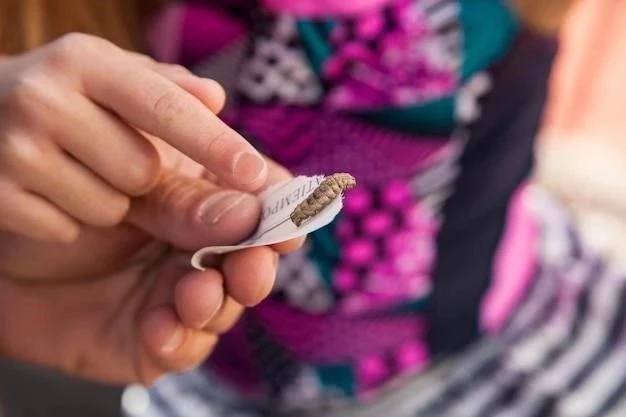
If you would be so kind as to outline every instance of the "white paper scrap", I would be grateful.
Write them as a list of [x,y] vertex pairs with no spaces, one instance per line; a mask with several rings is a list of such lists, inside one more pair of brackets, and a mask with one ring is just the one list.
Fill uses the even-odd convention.
[[325,176],[319,175],[317,176],[300,176],[272,187],[259,196],[262,207],[262,216],[256,232],[247,240],[237,245],[229,246],[207,247],[199,250],[192,257],[191,262],[193,267],[200,270],[204,270],[202,259],[209,255],[223,254],[247,248],[276,244],[306,235],[330,224],[343,208],[343,195],[337,198],[316,216],[298,227],[290,220],[290,215],[297,205],[304,201],[323,180]]

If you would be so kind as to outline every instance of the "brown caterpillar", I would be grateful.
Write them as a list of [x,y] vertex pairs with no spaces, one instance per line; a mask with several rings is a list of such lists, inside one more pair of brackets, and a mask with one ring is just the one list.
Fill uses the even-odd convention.
[[302,202],[294,209],[290,216],[291,220],[297,227],[301,226],[304,222],[318,214],[334,200],[345,190],[353,188],[356,184],[356,180],[352,175],[345,173],[336,173],[325,178],[315,190]]

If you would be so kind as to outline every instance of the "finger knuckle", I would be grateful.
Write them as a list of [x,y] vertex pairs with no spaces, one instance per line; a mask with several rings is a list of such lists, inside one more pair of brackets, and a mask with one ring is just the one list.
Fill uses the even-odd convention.
[[168,87],[157,93],[152,100],[151,108],[152,113],[159,123],[170,123],[178,118],[186,112],[185,105],[178,90],[173,87]]
[[[0,181],[0,201],[10,201],[10,199],[15,197],[21,190],[14,184],[9,180],[2,178]],[[15,212],[14,207],[6,204],[0,204],[0,229],[6,229],[11,226],[14,222]]]
[[107,198],[107,203],[98,214],[98,215],[93,218],[91,222],[93,226],[102,227],[113,227],[118,225],[123,222],[127,215],[130,208],[130,198],[121,194],[108,199]]
[[14,120],[31,112],[35,106],[41,105],[44,100],[45,94],[45,84],[39,80],[39,77],[32,76],[29,74],[25,74],[15,81],[15,83],[11,89],[7,93],[5,97],[5,104],[10,115]]
[[126,192],[133,196],[140,196],[149,192],[153,189],[159,178],[161,170],[161,161],[158,152],[153,146],[146,142],[146,149],[142,150],[142,155],[133,164],[128,167],[126,174]]
[[108,41],[98,37],[82,33],[69,33],[59,38],[52,46],[51,52],[49,55],[49,64],[56,68],[67,68],[81,62],[92,59],[102,53],[104,49],[110,48],[113,45]]
[[2,99],[7,118],[4,129],[11,128],[24,128],[29,131],[36,131],[47,136],[55,136],[61,128],[61,120],[63,112],[62,97],[42,71],[33,71],[23,73]]
[[200,145],[201,151],[203,155],[212,155],[216,157],[219,156],[225,152],[225,145],[231,132],[228,127],[225,126],[221,127],[217,127],[208,134],[208,138]]
[[41,170],[46,160],[45,155],[46,152],[38,141],[30,138],[30,137],[12,132],[7,132],[0,143],[0,157],[5,167],[12,171]]
[[150,206],[156,208],[160,215],[166,216],[176,211],[176,207],[180,207],[181,198],[189,189],[188,181],[187,181],[181,176],[169,176],[158,183],[158,187],[149,195],[148,202]]

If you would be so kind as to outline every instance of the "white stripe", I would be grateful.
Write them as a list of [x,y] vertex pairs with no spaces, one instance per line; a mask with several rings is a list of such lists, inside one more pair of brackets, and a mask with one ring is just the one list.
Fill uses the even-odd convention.
[[510,326],[505,330],[504,335],[506,339],[514,338],[522,331],[527,329],[535,323],[539,318],[553,298],[557,289],[557,282],[553,272],[547,271],[541,271],[536,280],[529,296],[523,303],[516,314],[514,315]]
[[575,343],[551,366],[543,370],[533,381],[529,382],[529,389],[539,391],[545,393],[558,393],[564,391],[601,348],[606,340],[607,330],[599,328],[594,324],[585,326]]
[[626,345],[620,344],[613,351],[593,373],[588,378],[584,384],[561,400],[558,406],[559,416],[566,417],[590,417],[598,413],[605,404],[620,386],[626,377]]
[[501,344],[486,340],[473,347],[467,351],[421,375],[400,385],[391,385],[387,388],[390,390],[374,402],[364,402],[354,406],[320,411],[315,409],[308,413],[299,413],[297,417],[318,417],[322,415],[326,417],[378,417],[382,416],[405,417],[412,417],[423,414],[436,403],[445,398],[448,390],[457,383],[466,384],[483,365],[497,356],[502,348]]
[[545,324],[526,338],[521,340],[512,348],[506,363],[506,367],[517,372],[529,373],[535,371],[541,367],[550,353],[558,347],[572,331],[575,323],[578,305],[584,287],[588,282],[593,266],[579,263],[571,267],[569,271],[563,271],[556,304],[551,315],[547,320]]
[[[569,271],[572,267],[575,274],[579,273],[576,266],[567,266],[571,261],[571,244],[566,221],[567,217],[561,207],[552,200],[551,196],[538,186],[530,186],[528,190],[528,203],[535,214],[541,221],[542,244],[539,261],[546,267],[537,278],[534,286],[530,294],[513,317],[511,324],[505,332],[505,337],[508,339],[517,337],[520,332],[526,329],[534,323],[559,289],[561,279],[571,279],[566,275],[559,274],[558,279],[554,271]],[[577,263],[584,265],[587,261],[582,260]],[[591,268],[587,265],[583,270]]]
[[570,261],[571,255],[571,246],[570,237],[568,233],[569,217],[567,213],[564,209],[546,190],[539,186],[535,185],[531,185],[528,189],[528,199],[530,206],[538,219],[541,219],[541,229],[542,237],[541,258],[542,264],[558,267],[562,267]]
[[204,397],[197,394],[203,390],[212,390],[208,380],[198,372],[191,372],[183,375],[175,375],[167,378],[159,382],[153,389],[151,394],[156,398],[158,398],[167,404],[175,414],[175,416],[169,415],[166,417],[220,417],[224,415],[219,404],[213,404]]
[[532,396],[523,396],[514,406],[504,409],[500,411],[496,414],[488,417],[533,417],[537,415],[542,405],[543,399],[534,395]]
[[498,400],[502,393],[516,382],[516,377],[512,374],[503,374],[499,375],[489,375],[483,384],[476,387],[471,385],[467,385],[468,390],[459,401],[451,405],[449,409],[446,409],[444,415],[459,417],[479,417],[484,415],[485,409],[491,404]]
[[451,1],[449,0],[422,0],[418,5],[424,9],[429,9],[436,6],[439,3],[445,3]]
[[534,372],[542,366],[551,352],[558,347],[570,332],[570,324],[559,317],[551,321],[527,338],[511,349],[509,354],[505,361],[505,365],[509,370],[525,373]]
[[[513,404],[511,408],[512,416],[526,416],[523,412],[529,399],[540,401],[548,395],[557,394],[571,384],[572,380],[589,362],[604,344],[608,331],[607,323],[602,323],[599,327],[594,313],[602,303],[612,304],[615,311],[616,299],[620,293],[615,290],[616,279],[612,275],[606,274],[592,289],[590,304],[583,319],[585,321],[576,341],[549,367],[542,370],[537,376],[526,383],[524,392]],[[606,287],[613,288],[612,300],[606,300]]]
[[616,317],[621,296],[621,280],[610,274],[606,274],[591,290],[591,295],[589,306],[583,319],[584,323],[575,343],[566,351],[549,367],[543,370],[534,383],[529,383],[532,388],[547,392],[558,392],[566,388],[571,381],[589,362],[598,352],[606,342],[611,325]]
[[456,384],[465,384],[473,379],[476,373],[487,363],[495,358],[501,352],[502,346],[492,341],[486,341],[468,352],[455,358],[451,366],[452,370],[446,374],[439,374],[435,380],[430,381],[421,388],[417,390],[413,390],[410,395],[405,401],[405,405],[413,410],[422,410],[431,407],[434,403],[442,398],[448,390]]
[[154,404],[151,404],[148,412],[141,417],[176,417],[178,416],[173,416],[165,410],[160,408]]

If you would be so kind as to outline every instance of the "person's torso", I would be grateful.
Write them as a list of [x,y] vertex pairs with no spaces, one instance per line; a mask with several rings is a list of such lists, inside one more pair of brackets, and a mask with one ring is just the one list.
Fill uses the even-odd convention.
[[[480,334],[481,305],[492,276],[493,264],[510,196],[529,171],[532,139],[543,101],[544,83],[551,59],[550,48],[535,38],[516,44],[517,26],[512,11],[500,0],[434,0],[294,1],[269,0],[260,7],[244,4],[231,8],[223,2],[197,2],[187,10],[179,59],[204,73],[227,62],[235,93],[224,118],[262,151],[297,174],[352,173],[359,186],[345,195],[344,210],[332,225],[312,234],[303,249],[281,260],[275,287],[269,299],[246,313],[237,326],[223,337],[207,367],[246,394],[285,406],[341,400],[364,399],[405,376],[420,373],[436,355],[461,348]],[[232,37],[218,42],[210,29],[220,28]],[[214,47],[210,56],[202,52],[204,39]],[[521,65],[536,67],[528,73],[515,69]]]

